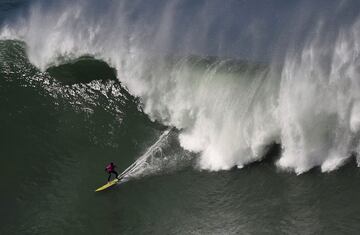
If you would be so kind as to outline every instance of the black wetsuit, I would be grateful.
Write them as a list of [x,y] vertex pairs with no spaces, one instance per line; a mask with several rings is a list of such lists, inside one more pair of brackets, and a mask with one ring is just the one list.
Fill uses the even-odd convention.
[[118,173],[114,170],[111,171],[107,173],[109,173],[108,181],[110,181],[111,177],[112,172],[114,175],[115,173],[116,178],[118,178]]
[[111,163],[111,164],[108,165],[105,169],[105,171],[109,173],[108,180],[109,182],[111,178],[111,175],[112,173],[115,174],[116,178],[118,178],[118,174],[115,170],[116,165],[115,167],[115,165]]

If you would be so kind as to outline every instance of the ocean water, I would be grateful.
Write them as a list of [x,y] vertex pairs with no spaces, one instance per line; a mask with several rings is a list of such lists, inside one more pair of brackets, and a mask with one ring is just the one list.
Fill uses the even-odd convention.
[[[0,234],[358,234],[360,214],[359,158],[360,102],[359,56],[360,52],[360,4],[356,1],[229,1],[99,1],[91,0],[61,1],[0,0]],[[93,191],[107,181],[105,165],[112,161],[117,165],[118,172],[124,172],[124,181],[109,190],[99,193]]]

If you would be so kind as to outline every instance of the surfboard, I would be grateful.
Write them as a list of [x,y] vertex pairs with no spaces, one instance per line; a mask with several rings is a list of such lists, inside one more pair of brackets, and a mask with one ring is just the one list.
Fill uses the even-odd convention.
[[95,190],[95,192],[101,191],[113,186],[116,185],[119,180],[120,179],[115,179],[111,181]]

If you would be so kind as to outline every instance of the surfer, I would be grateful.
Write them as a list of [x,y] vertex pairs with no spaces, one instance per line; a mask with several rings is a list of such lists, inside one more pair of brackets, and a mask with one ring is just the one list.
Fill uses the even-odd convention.
[[108,179],[108,183],[110,181],[111,177],[112,172],[114,175],[115,173],[115,177],[118,178],[118,173],[115,171],[116,165],[112,164],[114,163],[112,162],[106,166],[105,171],[109,173]]

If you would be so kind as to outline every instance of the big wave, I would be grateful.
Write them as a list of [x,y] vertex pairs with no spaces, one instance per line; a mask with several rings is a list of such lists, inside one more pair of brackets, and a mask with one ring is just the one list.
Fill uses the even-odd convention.
[[[255,39],[260,35],[263,25],[254,20],[244,31],[235,23],[238,16],[234,14],[224,17],[237,2],[233,1],[223,5],[216,1],[202,2],[187,10],[186,5],[190,1],[170,1],[155,3],[140,1],[123,1],[98,4],[94,1],[61,1],[51,4],[37,3],[31,6],[28,13],[14,21],[4,24],[0,34],[1,40],[14,39],[26,42],[29,61],[42,70],[84,55],[91,55],[106,62],[116,69],[118,78],[131,94],[141,98],[143,110],[153,119],[182,130],[179,136],[180,144],[184,149],[199,153],[199,168],[210,170],[226,170],[236,166],[240,168],[249,163],[262,160],[269,146],[274,143],[280,143],[283,151],[276,164],[283,169],[288,169],[300,174],[318,166],[325,172],[335,170],[360,151],[359,139],[360,121],[360,81],[359,77],[360,41],[360,21],[356,15],[345,24],[329,27],[332,23],[329,17],[317,17],[310,30],[300,30],[300,26],[310,23],[297,18],[298,32],[307,32],[301,42],[294,40],[282,48],[276,46],[268,62],[253,62],[228,59],[231,54],[249,34],[254,41],[254,51],[260,48]],[[346,2],[336,6],[331,14],[339,14],[346,10]],[[237,41],[230,45],[223,45],[229,42],[229,37]],[[215,61],[204,55],[216,55]]]

